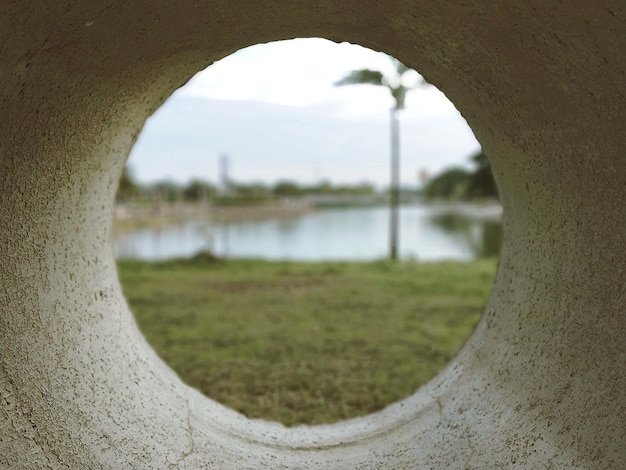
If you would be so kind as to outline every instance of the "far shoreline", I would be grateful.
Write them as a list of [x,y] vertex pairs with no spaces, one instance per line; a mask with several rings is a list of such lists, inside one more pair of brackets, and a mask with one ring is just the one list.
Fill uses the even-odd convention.
[[[157,204],[119,203],[115,205],[114,220],[114,230],[117,234],[148,227],[160,227],[195,220],[221,223],[244,222],[295,218],[331,208],[335,206],[324,206],[320,207],[304,200],[290,199],[277,202],[258,204],[226,205],[214,205],[204,202],[195,203],[181,202],[165,204]],[[464,215],[475,219],[492,220],[500,220],[502,216],[502,205],[497,201],[434,201],[417,203],[421,205],[426,205],[443,213],[449,212]],[[358,204],[353,207],[366,207]],[[414,204],[401,204],[406,207]]]
[[276,219],[285,219],[299,217],[319,210],[314,205],[297,202],[281,202],[281,203],[246,205],[215,206],[205,203],[178,203],[154,205],[144,204],[115,204],[114,223],[115,232],[125,232],[145,227],[157,227],[194,220],[211,221],[221,223],[254,221]]

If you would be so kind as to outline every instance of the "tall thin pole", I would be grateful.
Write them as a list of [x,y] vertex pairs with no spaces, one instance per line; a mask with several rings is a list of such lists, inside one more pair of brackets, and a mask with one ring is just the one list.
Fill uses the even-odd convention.
[[230,187],[229,164],[229,155],[225,154],[220,155],[219,163],[220,181],[222,193],[223,196],[230,196]]
[[397,109],[392,107],[390,113],[391,152],[390,195],[390,259],[396,261],[398,256],[399,220],[399,213],[400,191],[399,185],[400,181],[400,169],[399,124],[397,116]]

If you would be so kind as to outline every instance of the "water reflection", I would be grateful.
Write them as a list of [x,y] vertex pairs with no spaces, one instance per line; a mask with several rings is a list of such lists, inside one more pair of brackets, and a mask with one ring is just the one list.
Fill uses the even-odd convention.
[[[214,223],[208,220],[195,220],[169,226],[145,228],[119,235],[115,242],[116,256],[120,258],[159,259],[190,256],[200,251],[210,251],[218,256],[239,258],[248,257],[272,259],[317,260],[369,260],[387,257],[389,216],[387,207],[369,207],[367,208],[329,209],[291,219],[222,223]],[[497,256],[501,245],[500,221],[492,218],[479,217],[464,210],[452,210],[428,206],[404,206],[400,212],[400,257],[422,260],[439,260],[443,259],[470,260],[478,257]]]
[[494,257],[498,256],[500,252],[502,241],[501,222],[498,220],[472,218],[461,213],[448,212],[432,215],[430,221],[436,226],[456,239],[460,243],[464,243],[471,252],[475,258]]

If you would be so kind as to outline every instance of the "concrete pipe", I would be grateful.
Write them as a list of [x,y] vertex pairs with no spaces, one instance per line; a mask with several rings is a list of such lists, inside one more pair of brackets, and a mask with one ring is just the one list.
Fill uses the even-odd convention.
[[[5,468],[300,468],[305,469],[506,468],[622,468],[626,459],[625,387],[626,149],[625,115],[626,13],[623,1],[430,2],[423,0],[316,2],[260,0],[253,3],[234,0],[129,2],[116,0],[36,2],[32,0],[6,0],[0,3],[0,374],[0,467]],[[138,330],[120,289],[111,242],[113,195],[126,158],[146,118],[195,72],[246,45],[296,37],[319,37],[356,43],[386,52],[418,70],[447,94],[470,123],[493,165],[504,206],[504,245],[494,288],[479,327],[455,360],[416,394],[373,415],[332,425],[292,428],[245,418],[190,389],[155,355]]]

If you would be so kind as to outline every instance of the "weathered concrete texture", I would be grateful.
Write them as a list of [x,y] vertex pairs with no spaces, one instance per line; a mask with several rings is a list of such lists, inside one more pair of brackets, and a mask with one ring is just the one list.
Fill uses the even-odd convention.
[[[362,0],[299,2],[291,0],[223,1],[100,2],[4,0],[0,8],[0,467],[139,468],[482,468],[622,468],[626,459],[625,307],[626,107],[626,13],[623,1],[389,1]],[[457,104],[492,159],[505,209],[505,244],[493,293],[478,329],[455,361],[437,378],[408,399],[370,417],[330,426],[291,429],[246,419],[187,388],[161,363],[139,334],[120,290],[111,247],[110,221],[116,182],[128,153],[146,117],[195,72],[240,47],[271,40],[312,36],[353,42],[390,53],[419,70]]]

